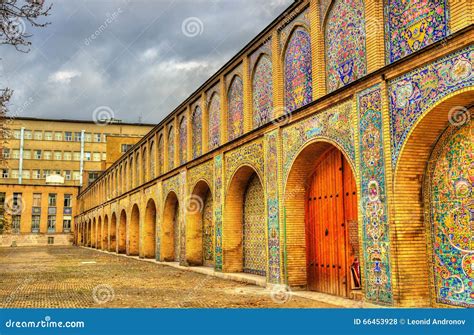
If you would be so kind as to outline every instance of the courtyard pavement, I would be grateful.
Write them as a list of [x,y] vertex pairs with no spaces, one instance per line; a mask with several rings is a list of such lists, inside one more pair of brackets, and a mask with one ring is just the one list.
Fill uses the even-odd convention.
[[279,308],[283,307],[324,308],[338,307],[334,305],[289,294],[284,294],[253,285],[241,283],[154,263],[78,247],[43,246],[37,247],[0,248],[0,308],[81,308],[126,307],[147,308],[151,307],[170,308],[204,308],[208,307],[223,308]]

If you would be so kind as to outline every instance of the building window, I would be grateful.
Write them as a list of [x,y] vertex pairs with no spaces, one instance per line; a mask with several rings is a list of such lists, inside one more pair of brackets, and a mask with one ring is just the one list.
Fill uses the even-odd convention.
[[70,161],[72,158],[72,153],[67,151],[63,153],[63,160],[65,160]]
[[69,141],[68,142],[72,141],[72,132],[65,132],[65,141]]
[[23,153],[23,158],[26,159],[31,159],[31,150],[24,150]]
[[22,178],[25,179],[30,179],[30,170],[23,170],[22,173]]
[[71,180],[71,171],[69,170],[65,170],[64,173],[65,180]]
[[54,154],[54,159],[57,160],[62,160],[62,152],[59,151],[55,151]]
[[71,218],[69,217],[64,217],[63,220],[63,231],[66,232],[70,232],[71,230]]
[[92,142],[92,134],[90,133],[85,133],[84,136],[84,141],[87,142]]
[[33,207],[41,207],[41,195],[42,197],[41,193],[34,193],[33,196]]
[[78,171],[73,171],[73,179],[76,180],[80,180],[80,172]]
[[7,169],[2,169],[2,178],[5,179],[9,178],[9,170]]
[[34,153],[34,158],[37,159],[41,159],[42,157],[42,151],[40,150],[35,150]]
[[97,133],[95,134],[94,135],[94,141],[98,143],[100,143],[102,138],[102,134]]
[[104,160],[105,162],[106,158],[106,154],[104,151],[102,154],[102,160]]
[[10,149],[8,148],[4,148],[3,151],[3,158],[5,159],[9,159],[10,157]]
[[21,131],[19,130],[15,130],[14,129],[13,134],[14,139],[20,139],[21,135]]
[[24,139],[28,139],[28,140],[32,139],[32,132],[29,130],[25,130],[24,133]]
[[51,207],[56,207],[56,194],[54,193],[50,193],[48,197],[48,206]]
[[80,152],[74,152],[73,155],[73,160],[76,161],[80,161],[80,154],[81,156]]
[[12,170],[11,178],[18,178],[19,176],[19,170]]
[[50,141],[53,139],[53,135],[51,131],[45,131],[44,135],[44,139]]
[[45,178],[51,175],[51,171],[49,169],[45,169],[44,171],[43,169],[43,178]]
[[21,216],[22,215],[13,215],[12,218],[12,232],[14,233],[18,233],[20,232]]
[[56,226],[56,215],[48,215],[48,233],[50,233],[55,232]]
[[56,175],[61,175],[61,170],[55,170],[54,173]]
[[70,194],[65,194],[64,197],[64,207],[71,207],[72,199],[72,195]]
[[40,215],[32,215],[32,223],[31,230],[32,228],[32,233],[39,233],[40,227]]
[[99,175],[99,173],[97,172],[89,172],[88,178],[89,182],[90,183],[91,183],[97,179]]
[[82,133],[80,132],[75,132],[74,135],[74,141],[79,142],[81,141],[82,137]]
[[101,154],[96,152],[94,152],[93,155],[93,161],[100,161],[101,159]]
[[56,141],[62,141],[62,137],[63,137],[61,132],[55,132],[54,137]]
[[124,153],[128,151],[129,149],[133,147],[133,144],[122,144],[121,147],[121,152]]
[[44,151],[43,158],[45,160],[51,160],[52,158],[52,152],[50,151]]
[[13,149],[12,158],[15,159],[19,159],[20,157],[20,151],[16,149],[14,151]]
[[37,169],[33,170],[33,176],[32,174],[33,179],[41,179],[41,170]]
[[84,159],[88,161],[92,160],[91,159],[91,153],[89,152],[84,152]]
[[42,140],[42,135],[43,135],[41,131],[35,131],[34,134],[34,139],[37,140]]

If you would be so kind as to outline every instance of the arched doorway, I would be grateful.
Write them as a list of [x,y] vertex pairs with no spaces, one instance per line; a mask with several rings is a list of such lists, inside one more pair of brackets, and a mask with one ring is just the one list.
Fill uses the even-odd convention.
[[351,225],[355,225],[355,232],[357,232],[357,202],[356,183],[350,166],[340,150],[333,147],[323,154],[315,166],[314,172],[310,177],[307,188],[305,217],[306,233],[307,272],[308,288],[315,291],[342,296],[349,296],[351,289],[360,288],[359,268],[352,274],[350,270],[353,263],[359,260],[357,240],[352,246],[349,237],[349,231]]
[[472,107],[474,100],[474,90],[471,89],[448,98],[426,111],[408,135],[397,160],[394,178],[394,214],[391,223],[391,240],[396,242],[396,247],[391,249],[397,260],[393,273],[398,279],[399,305],[407,307],[445,306],[450,305],[473,307],[474,297],[468,292],[468,282],[472,282],[472,270],[465,266],[472,257],[472,249],[462,247],[462,235],[466,238],[472,233],[472,221],[467,221],[469,216],[462,216],[463,211],[469,211],[472,219],[472,205],[462,194],[472,193],[472,156],[460,153],[466,146],[466,141],[472,155],[472,128],[469,139],[458,142],[460,132],[469,130],[464,127],[473,127],[468,114],[472,115]]
[[146,207],[144,227],[144,234],[141,234],[144,242],[143,255],[146,258],[155,258],[156,234],[156,208],[155,203],[153,199],[149,199]]
[[96,248],[99,249],[103,249],[102,240],[102,234],[103,228],[101,215],[100,217],[99,215],[97,229],[97,233]]
[[346,297],[351,296],[351,290],[361,288],[358,263],[359,254],[358,227],[357,218],[358,214],[356,181],[350,164],[341,150],[333,144],[323,141],[316,141],[306,145],[293,162],[285,185],[286,247],[288,256],[288,284],[294,286],[305,286],[311,290]]
[[92,221],[93,220],[89,219],[86,230],[87,230],[86,233],[87,240],[86,241],[86,246],[91,247],[92,247]]
[[91,247],[96,248],[97,246],[97,223],[96,218],[94,218],[92,224],[91,241]]
[[438,301],[449,304],[470,307],[474,307],[474,294],[472,289],[474,274],[474,247],[472,243],[474,236],[474,204],[472,191],[474,184],[474,166],[473,145],[474,123],[469,123],[460,127],[456,126],[448,127],[438,141],[430,157],[426,178],[425,189],[429,206],[426,210],[426,217],[430,222],[433,258],[435,295]]
[[163,261],[180,261],[180,208],[177,196],[174,192],[170,192],[167,197],[165,203],[162,231],[161,242],[161,256]]
[[111,222],[109,230],[109,251],[116,251],[117,246],[116,239],[117,220],[115,212],[112,215],[111,219],[110,223]]
[[214,231],[213,208],[213,200],[209,185],[205,180],[200,180],[195,186],[191,195],[188,199],[186,206],[186,260],[189,265],[199,266],[202,265],[210,267],[214,267],[215,250],[214,245],[215,238]]
[[127,255],[134,256],[138,256],[139,254],[139,219],[140,215],[139,210],[137,205],[135,204],[132,209],[130,221],[129,220],[130,224],[128,232],[129,233],[128,238],[128,250]]
[[266,252],[267,248],[265,212],[265,198],[262,184],[258,175],[252,167],[248,166],[243,166],[237,170],[233,177],[228,190],[225,201],[225,212],[223,228],[223,235],[224,271],[229,272],[244,272],[264,276],[266,273],[267,256]]
[[118,233],[118,253],[125,253],[126,251],[126,234],[127,220],[126,211],[123,209],[121,212]]
[[104,218],[104,222],[103,226],[104,226],[103,232],[102,245],[102,250],[109,250],[110,248],[109,244],[110,228],[108,215],[105,215]]

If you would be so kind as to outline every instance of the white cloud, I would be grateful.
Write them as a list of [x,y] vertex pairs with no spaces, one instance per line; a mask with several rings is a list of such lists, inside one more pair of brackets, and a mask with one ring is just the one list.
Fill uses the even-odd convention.
[[82,76],[80,71],[73,70],[69,70],[71,71],[58,71],[52,74],[48,77],[49,82],[58,83],[62,83],[69,84],[73,78]]

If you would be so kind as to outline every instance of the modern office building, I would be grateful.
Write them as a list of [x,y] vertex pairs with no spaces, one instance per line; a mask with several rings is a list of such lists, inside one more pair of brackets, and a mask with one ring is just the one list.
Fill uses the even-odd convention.
[[2,149],[2,157],[0,183],[0,245],[16,245],[52,243],[59,244],[69,243],[69,234],[73,228],[72,221],[76,211],[76,197],[80,188],[93,182],[107,166],[108,154],[115,160],[137,142],[152,128],[151,125],[123,123],[117,120],[104,123],[95,123],[91,121],[39,119],[35,118],[6,119],[8,138]]

